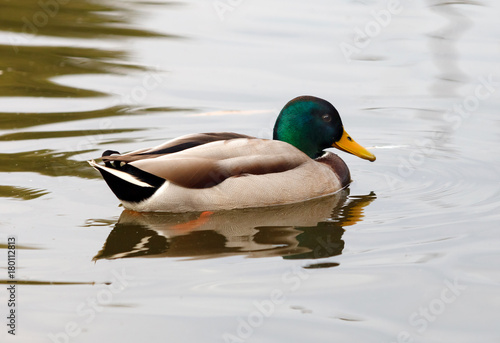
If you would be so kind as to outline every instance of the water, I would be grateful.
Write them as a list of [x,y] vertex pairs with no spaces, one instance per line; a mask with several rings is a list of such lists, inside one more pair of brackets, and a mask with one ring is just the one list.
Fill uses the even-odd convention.
[[[168,341],[173,342],[350,342],[499,342],[499,202],[498,161],[500,91],[498,1],[411,1],[400,3],[370,0],[337,4],[327,1],[214,1],[59,1],[16,0],[3,2],[0,23],[0,204],[0,246],[3,252],[0,300],[2,317],[7,316],[7,236],[17,236],[17,325],[15,338],[1,329],[2,342]],[[361,144],[372,148],[378,159],[374,164],[339,152],[350,168],[354,181],[348,190],[329,198],[291,206],[208,214],[142,215],[125,212],[98,174],[86,162],[107,149],[126,151],[154,145],[183,134],[195,132],[232,131],[269,138],[277,113],[288,100],[306,93],[329,99],[340,110],[347,131]]]

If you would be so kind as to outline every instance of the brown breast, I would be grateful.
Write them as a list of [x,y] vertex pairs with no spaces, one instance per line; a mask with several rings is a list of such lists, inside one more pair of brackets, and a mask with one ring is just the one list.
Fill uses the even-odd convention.
[[334,172],[338,177],[343,187],[347,186],[352,181],[348,167],[344,161],[336,154],[330,152],[326,152],[325,154],[315,160],[315,161],[328,165]]

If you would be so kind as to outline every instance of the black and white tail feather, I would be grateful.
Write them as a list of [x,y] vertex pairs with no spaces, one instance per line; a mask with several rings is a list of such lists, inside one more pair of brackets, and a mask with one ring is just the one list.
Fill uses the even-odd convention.
[[93,159],[88,163],[102,174],[102,176],[112,191],[120,201],[135,202],[140,202],[149,198],[165,183],[164,179],[142,170],[126,163],[115,162],[112,164],[108,161],[104,166],[97,164]]

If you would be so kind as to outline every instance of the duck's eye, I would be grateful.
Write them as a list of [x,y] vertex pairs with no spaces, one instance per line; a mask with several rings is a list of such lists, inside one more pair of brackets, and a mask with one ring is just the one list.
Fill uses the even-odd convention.
[[325,122],[330,122],[332,119],[330,115],[328,114],[323,114],[322,116],[322,120]]

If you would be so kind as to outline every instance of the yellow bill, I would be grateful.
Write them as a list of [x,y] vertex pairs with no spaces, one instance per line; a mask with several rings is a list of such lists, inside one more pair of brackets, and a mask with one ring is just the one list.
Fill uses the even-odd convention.
[[364,159],[368,160],[372,162],[376,160],[376,156],[357,143],[349,136],[344,129],[342,136],[339,141],[333,143],[332,146],[338,149],[352,154]]

